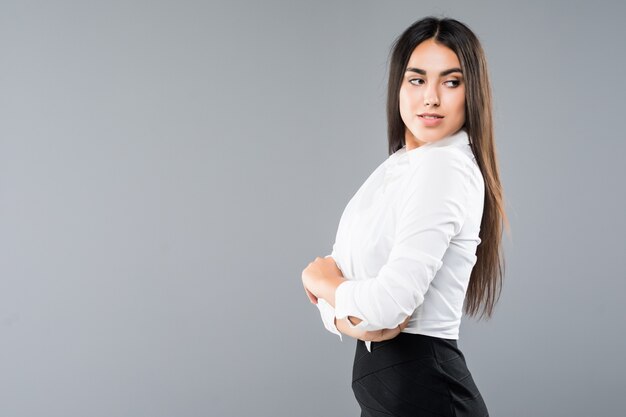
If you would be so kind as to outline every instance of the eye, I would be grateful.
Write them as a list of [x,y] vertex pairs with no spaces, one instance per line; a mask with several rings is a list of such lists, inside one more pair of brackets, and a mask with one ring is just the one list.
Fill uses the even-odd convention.
[[419,78],[408,79],[409,83],[410,83],[414,85],[423,85],[420,83],[417,82],[423,82],[424,80],[420,78]]
[[459,86],[460,85],[460,81],[458,80],[449,80],[444,83],[452,83],[451,85],[449,84],[449,87],[455,88]]

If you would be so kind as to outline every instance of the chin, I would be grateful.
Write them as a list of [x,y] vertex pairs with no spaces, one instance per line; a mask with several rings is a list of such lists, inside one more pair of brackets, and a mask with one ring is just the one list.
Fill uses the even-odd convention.
[[417,138],[419,138],[420,141],[429,143],[437,141],[443,138],[448,135],[445,133],[441,133],[445,131],[437,129],[437,131],[432,130],[430,131],[416,131],[417,135],[413,135]]

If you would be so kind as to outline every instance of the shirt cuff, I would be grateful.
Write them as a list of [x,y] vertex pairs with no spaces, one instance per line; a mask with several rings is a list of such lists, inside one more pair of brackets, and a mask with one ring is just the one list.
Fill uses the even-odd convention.
[[[349,280],[345,280],[335,289],[335,315],[338,320],[341,319],[346,318],[346,321],[351,328],[364,329],[368,326],[368,321],[359,316],[358,309],[354,304],[353,289],[356,282]],[[347,318],[349,315],[361,319],[361,322],[354,326]]]
[[324,325],[327,330],[339,336],[341,342],[343,341],[341,332],[339,332],[334,322],[335,316],[335,312],[334,308],[323,299],[318,298],[318,303],[315,305],[318,307]]

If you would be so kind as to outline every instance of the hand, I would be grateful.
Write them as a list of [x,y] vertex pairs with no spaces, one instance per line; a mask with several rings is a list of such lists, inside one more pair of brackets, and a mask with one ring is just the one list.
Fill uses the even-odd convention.
[[395,338],[407,326],[411,316],[408,316],[402,323],[395,328],[391,329],[384,329],[372,331],[367,331],[360,329],[353,328],[346,322],[347,318],[340,320],[335,319],[335,325],[340,332],[359,340],[378,342]]
[[322,298],[334,306],[334,292],[336,288],[344,279],[341,271],[332,257],[321,258],[317,257],[302,271],[302,280],[306,295],[312,304],[317,304],[318,298]]
[[305,287],[304,289],[305,289],[306,294],[309,299],[311,303],[316,304],[318,303],[318,298]]

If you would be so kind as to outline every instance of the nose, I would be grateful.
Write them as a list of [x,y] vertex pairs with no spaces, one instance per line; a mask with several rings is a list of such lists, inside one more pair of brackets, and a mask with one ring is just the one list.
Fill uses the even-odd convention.
[[439,98],[436,86],[435,84],[431,84],[426,86],[426,88],[424,92],[424,105],[427,106],[437,106],[441,103],[439,103]]

